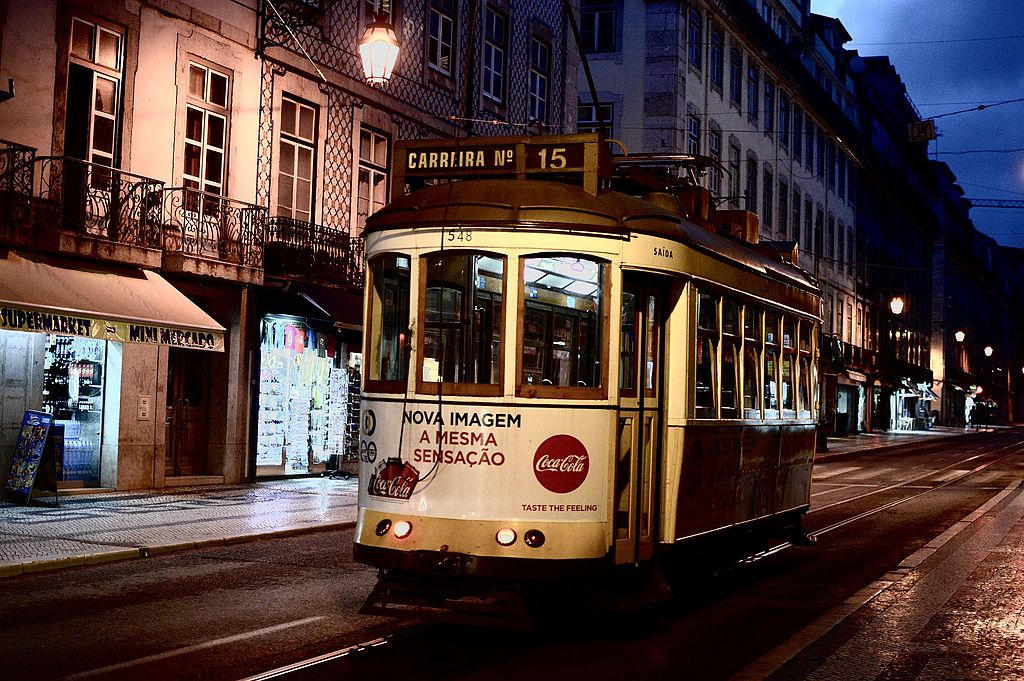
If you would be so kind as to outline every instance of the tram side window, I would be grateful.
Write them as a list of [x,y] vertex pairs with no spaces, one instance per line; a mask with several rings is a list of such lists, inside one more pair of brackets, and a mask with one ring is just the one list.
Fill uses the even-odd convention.
[[636,302],[636,297],[634,293],[626,291],[622,296],[622,307],[620,323],[621,329],[620,341],[619,386],[623,394],[635,394],[637,385],[636,376],[636,347],[637,343]]
[[761,310],[751,306],[746,306],[744,314],[743,397],[743,410],[744,418],[753,419],[761,418],[760,408],[759,375],[761,343]]
[[428,254],[420,261],[425,272],[423,298],[423,332],[420,373],[421,391],[430,389],[426,384],[446,383],[467,385],[472,384],[495,386],[494,394],[501,390],[501,344],[504,291],[504,258],[462,251]]
[[739,325],[739,305],[733,301],[723,300],[722,307],[722,356],[720,389],[721,418],[735,418],[739,417],[738,402],[739,350],[740,346]]
[[778,382],[779,356],[779,316],[773,313],[766,313],[765,322],[764,381],[765,418],[779,418],[779,386]]
[[717,417],[716,408],[715,366],[717,359],[718,325],[718,299],[708,294],[697,293],[697,327],[695,377],[695,418],[713,418]]
[[[523,341],[521,357],[521,388],[536,387],[596,389],[602,387],[602,367],[604,342],[602,331],[605,279],[605,265],[584,258],[548,256],[523,258]],[[568,397],[572,393],[561,393]]]
[[811,374],[810,365],[811,361],[810,344],[811,325],[805,321],[800,321],[798,327],[799,337],[798,344],[797,367],[798,401],[796,406],[798,418],[810,418],[810,390]]
[[793,418],[797,416],[796,409],[795,378],[797,369],[796,364],[797,322],[793,317],[785,315],[782,322],[782,341],[781,380],[781,397],[782,417],[787,418]]
[[367,389],[377,391],[404,391],[408,368],[410,261],[408,256],[388,254],[372,259],[369,266],[372,292],[368,330],[370,336],[367,347],[371,354],[367,379]]

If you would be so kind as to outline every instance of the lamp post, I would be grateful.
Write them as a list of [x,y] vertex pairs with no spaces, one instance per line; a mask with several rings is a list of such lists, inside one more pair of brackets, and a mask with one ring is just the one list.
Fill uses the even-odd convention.
[[373,22],[369,24],[358,42],[358,47],[363,66],[364,76],[369,84],[377,86],[384,86],[390,79],[399,54],[400,46],[397,36],[388,18],[387,3],[382,3],[381,10],[377,13]]

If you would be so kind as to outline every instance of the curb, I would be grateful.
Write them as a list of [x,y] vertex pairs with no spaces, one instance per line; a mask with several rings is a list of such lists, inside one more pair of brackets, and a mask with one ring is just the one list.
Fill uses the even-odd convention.
[[868,452],[875,453],[915,445],[926,445],[936,443],[947,442],[964,437],[986,434],[999,431],[973,431],[911,440],[903,442],[889,443],[848,450],[840,452],[829,452],[815,453],[814,462],[820,461]]
[[193,549],[242,544],[263,539],[283,538],[331,530],[341,530],[355,527],[356,523],[353,519],[304,527],[296,527],[253,534],[233,535],[209,539],[130,548],[115,549],[104,552],[11,564],[0,565],[0,579],[23,575],[55,571],[71,567],[80,567],[159,556]]

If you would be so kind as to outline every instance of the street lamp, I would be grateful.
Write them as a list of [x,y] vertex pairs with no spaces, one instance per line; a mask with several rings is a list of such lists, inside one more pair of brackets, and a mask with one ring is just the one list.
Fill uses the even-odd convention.
[[894,315],[900,315],[904,309],[905,303],[902,297],[896,296],[890,301],[889,305],[891,310]]
[[382,3],[382,11],[377,13],[373,22],[369,24],[358,43],[358,47],[366,80],[370,85],[385,85],[390,79],[399,53],[400,45],[395,32],[385,14],[384,3]]
[[955,341],[962,343],[965,339],[966,335],[963,330],[957,330],[954,334]]
[[985,346],[984,351],[984,353],[986,357],[990,357],[993,355],[994,349],[990,346]]

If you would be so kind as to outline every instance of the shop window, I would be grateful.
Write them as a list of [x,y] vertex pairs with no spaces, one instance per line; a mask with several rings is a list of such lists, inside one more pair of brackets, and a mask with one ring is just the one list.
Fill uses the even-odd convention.
[[420,259],[422,287],[420,298],[422,307],[420,316],[423,328],[418,387],[418,392],[436,392],[438,382],[445,394],[501,395],[502,362],[501,339],[503,334],[504,258],[460,251],[427,255]]
[[278,190],[277,215],[307,222],[313,222],[314,171],[315,165],[317,109],[299,100],[282,96],[278,168]]
[[366,127],[361,127],[359,133],[359,141],[358,174],[356,188],[355,231],[361,234],[367,218],[385,205],[387,198],[389,171],[389,152],[390,140],[386,135]]
[[518,394],[529,397],[565,397],[592,398],[603,397],[603,383],[605,340],[603,331],[606,290],[606,266],[596,261],[575,257],[525,257],[521,261],[523,287],[521,291],[522,299],[520,370]]
[[388,254],[371,259],[369,266],[371,280],[369,289],[371,293],[366,346],[368,350],[366,389],[372,392],[405,392],[409,353],[409,334],[410,260],[408,256]]
[[[42,410],[54,416],[53,424],[63,427],[64,449],[61,481],[96,486],[100,481],[100,470],[105,378],[106,341],[67,336],[47,335],[43,360]],[[2,332],[6,335],[22,332]]]

